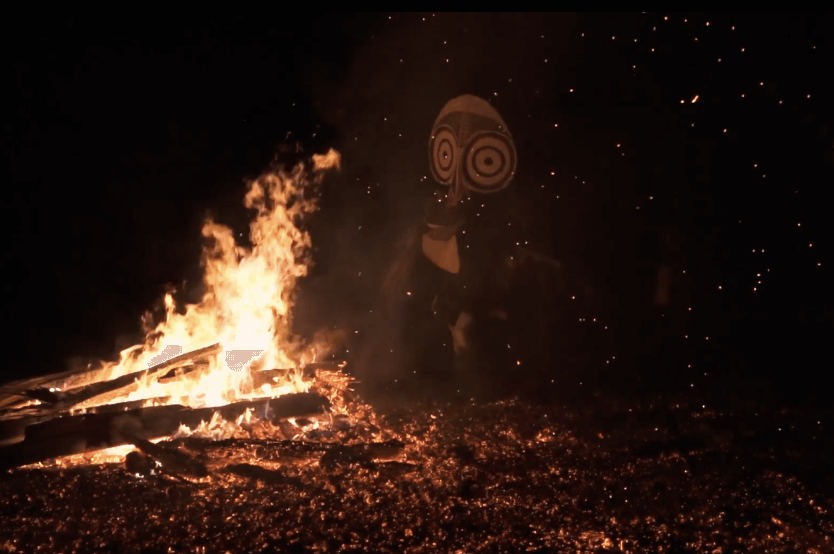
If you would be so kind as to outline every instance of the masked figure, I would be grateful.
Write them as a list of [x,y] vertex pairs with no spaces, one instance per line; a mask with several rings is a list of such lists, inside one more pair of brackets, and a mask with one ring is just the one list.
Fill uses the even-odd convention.
[[[572,290],[590,295],[590,290],[578,279],[568,276],[560,262],[527,246],[527,234],[520,229],[547,230],[546,222],[530,224],[535,211],[526,208],[523,198],[505,191],[517,174],[517,156],[513,139],[503,119],[487,101],[467,94],[450,100],[435,119],[429,137],[429,167],[438,186],[432,199],[427,200],[425,218],[421,225],[412,227],[395,247],[396,256],[382,280],[381,293],[389,323],[403,321],[404,325],[385,326],[385,332],[400,333],[399,337],[382,340],[381,344],[402,342],[407,361],[424,374],[431,373],[446,379],[449,349],[454,348],[455,379],[465,387],[504,390],[504,383],[521,383],[518,369],[525,352],[543,368],[556,354],[541,351],[552,342],[553,329],[563,329],[561,314],[573,314],[562,303],[570,280]],[[485,209],[483,195],[501,192],[504,198]]]
[[[429,142],[429,158],[431,173],[437,182],[449,189],[444,198],[430,204],[426,216],[426,228],[422,235],[422,251],[431,262],[448,274],[457,275],[462,271],[457,236],[464,223],[460,204],[470,193],[489,194],[501,191],[510,184],[515,174],[517,163],[516,151],[509,130],[498,112],[487,101],[471,95],[464,95],[448,101],[434,122]],[[445,309],[456,353],[463,353],[469,345],[468,329],[473,320],[471,309],[464,304],[450,299],[447,287]],[[442,291],[435,299],[436,304],[445,304]]]

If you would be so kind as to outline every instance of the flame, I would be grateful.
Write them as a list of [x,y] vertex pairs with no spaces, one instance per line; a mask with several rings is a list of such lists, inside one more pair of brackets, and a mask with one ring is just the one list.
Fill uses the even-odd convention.
[[[165,295],[165,319],[148,332],[144,342],[122,351],[118,363],[103,363],[103,371],[96,372],[96,380],[115,378],[145,369],[164,359],[165,351],[189,352],[217,343],[222,345],[221,351],[209,358],[207,366],[167,383],[157,381],[158,375],[149,375],[123,396],[107,398],[99,404],[168,397],[165,402],[195,407],[217,406],[238,400],[257,397],[275,397],[292,392],[303,392],[309,388],[297,370],[328,352],[327,340],[306,344],[291,331],[295,283],[307,273],[310,263],[311,236],[301,227],[302,222],[319,207],[316,198],[309,194],[309,185],[320,182],[326,169],[340,168],[340,154],[332,149],[326,155],[313,155],[312,170],[301,164],[290,171],[269,172],[251,182],[244,198],[245,207],[255,212],[249,231],[250,248],[239,245],[231,228],[208,219],[202,227],[202,235],[206,240],[202,255],[204,294],[200,302],[179,309],[172,294]],[[251,370],[256,367],[265,369],[278,368],[291,369],[285,383],[253,390]],[[241,350],[255,352],[240,371],[228,368],[227,355]]]
[[225,420],[218,412],[214,412],[209,422],[202,421],[194,430],[185,425],[181,425],[177,432],[171,437],[174,438],[196,436],[218,440],[234,438],[236,433],[241,429],[241,424],[249,424],[256,418],[250,408],[248,409],[233,422]]

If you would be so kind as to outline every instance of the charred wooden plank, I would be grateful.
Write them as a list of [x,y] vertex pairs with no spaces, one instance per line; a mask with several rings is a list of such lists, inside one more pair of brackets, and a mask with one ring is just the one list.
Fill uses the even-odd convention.
[[142,408],[147,407],[168,405],[172,397],[152,397],[154,398],[143,399],[91,407],[83,408],[70,411],[69,415],[94,414],[101,414],[111,412],[125,412]]
[[[183,375],[206,366],[199,358],[210,355],[218,349],[218,344],[178,356],[151,368],[130,374],[114,380],[60,392],[45,390],[43,400],[53,399],[55,403],[0,410],[0,447],[23,440],[22,430],[28,426],[37,424],[60,416],[75,415],[73,409],[83,408],[85,414],[102,413],[113,411],[130,411],[148,404],[164,404],[170,401],[170,397],[164,397],[86,407],[82,406],[90,400],[106,402],[109,396],[121,396],[127,393],[125,389],[135,383],[136,375],[158,372],[168,369],[157,381],[164,382],[173,381],[179,378],[177,372],[183,369]],[[265,384],[281,384],[294,369],[272,369],[252,372],[253,389],[257,390]],[[321,362],[305,366],[302,371],[302,377],[313,378],[317,369],[340,370],[344,362]],[[116,386],[110,392],[103,389]],[[20,397],[25,403],[28,397]],[[112,381],[118,381],[114,386]]]
[[140,450],[136,450],[129,453],[125,456],[125,468],[129,473],[144,476],[152,475],[156,467],[156,463],[153,458],[144,454]]
[[216,450],[233,449],[242,449],[254,448],[255,458],[274,461],[281,461],[305,459],[317,459],[328,450],[339,445],[293,440],[259,439],[235,439],[215,440],[199,437],[185,437],[171,440],[172,444],[181,445],[189,451],[201,454]]
[[[251,375],[253,380],[252,385],[255,390],[266,384],[280,384],[290,376],[296,369],[271,369],[266,370],[253,371]],[[326,369],[332,371],[340,371],[341,367],[335,362],[329,362],[325,363],[319,363],[309,364],[303,367],[300,371],[302,377],[310,379],[314,378],[318,369]]]
[[55,410],[66,410],[85,401],[104,394],[129,387],[147,376],[181,365],[185,365],[191,362],[218,353],[222,348],[221,344],[217,343],[203,348],[176,356],[150,368],[133,372],[111,380],[94,383],[90,385],[80,387],[59,393],[55,393],[59,400],[55,404]]
[[288,418],[314,415],[328,409],[329,403],[324,397],[311,393],[300,393],[287,395],[272,399],[239,402],[220,407],[191,409],[180,405],[161,406],[135,409],[130,411],[115,411],[60,417],[25,427],[25,440],[0,449],[0,470],[13,468],[71,454],[75,454],[128,444],[123,435],[127,434],[146,440],[173,435],[182,424],[194,428],[202,421],[209,421],[214,413],[218,413],[227,420],[234,420],[250,408],[260,417],[266,417],[274,421]]
[[[117,378],[76,387],[63,391],[59,391],[44,387],[34,387],[14,392],[9,389],[8,394],[15,394],[39,400],[51,405],[57,411],[66,410],[84,401],[112,391],[116,391],[134,384],[137,380],[149,375],[155,374],[163,370],[177,367],[206,357],[219,352],[223,347],[219,344],[215,344],[171,358],[145,370],[135,371]],[[54,382],[57,376],[47,381]]]
[[160,444],[156,444],[128,433],[122,433],[122,437],[129,443],[133,445],[142,452],[156,461],[162,466],[164,470],[170,473],[184,476],[201,478],[207,476],[209,472],[205,464],[200,460],[180,450],[172,448],[168,448]]
[[208,368],[209,364],[209,360],[198,360],[198,361],[181,366],[175,367],[170,370],[156,379],[157,382],[162,383],[168,383],[175,382],[192,373],[198,371]]
[[283,472],[276,470],[271,470],[252,464],[242,463],[240,464],[232,464],[224,467],[223,471],[237,476],[253,479],[272,485],[290,485],[298,487],[303,485],[302,481],[298,478],[285,475]]
[[[67,375],[63,374],[21,381],[11,385],[30,385],[29,389],[13,391],[21,387],[12,387],[5,391],[9,394],[19,394],[19,404],[25,404],[31,398],[37,398],[46,403],[35,406],[11,407],[0,411],[0,447],[23,441],[23,429],[59,416],[72,415],[73,408],[83,407],[85,414],[125,411],[131,411],[148,403],[164,404],[170,401],[168,397],[85,407],[91,400],[104,402],[127,393],[127,388],[133,386],[138,378],[168,370],[158,378],[158,382],[172,382],[180,378],[179,372],[186,374],[205,367],[205,358],[219,350],[220,346],[216,344],[208,347],[177,356],[146,370],[136,372],[111,380],[62,391],[53,391],[46,388],[31,388],[31,385],[54,383]],[[294,369],[272,369],[252,372],[253,389],[258,389],[265,384],[281,384]],[[313,378],[317,370],[340,371],[345,362],[339,361],[327,361],[308,364],[301,370],[304,378]],[[66,373],[75,375],[78,371]]]
[[211,450],[255,447],[254,453],[257,458],[273,461],[289,461],[299,459],[319,459],[321,464],[326,467],[331,467],[354,464],[372,464],[381,468],[390,467],[396,471],[403,462],[398,462],[405,447],[404,443],[397,441],[374,442],[348,445],[337,443],[323,443],[300,440],[248,439],[230,439],[215,441],[209,439],[193,437],[187,437],[172,441],[194,452],[205,453]]
[[63,397],[63,393],[44,388],[34,388],[22,392],[21,394],[30,399],[38,400],[50,404],[54,404],[60,402]]
[[305,366],[304,365],[304,369],[311,372],[314,374],[316,370],[320,369],[330,371],[340,371],[344,366],[347,362],[340,360],[329,360],[331,361],[316,362],[310,363]]
[[0,407],[6,407],[13,405],[22,400],[27,401],[26,391],[39,388],[49,388],[74,378],[78,379],[82,376],[88,374],[92,376],[103,370],[99,367],[92,369],[88,367],[82,367],[55,374],[51,374],[37,377],[18,380],[0,386]]
[[252,389],[258,389],[267,384],[273,385],[278,384],[287,379],[292,370],[288,369],[272,369],[268,370],[253,371],[251,374],[252,380]]
[[386,461],[382,462],[374,463],[372,467],[377,470],[386,475],[392,475],[397,476],[412,472],[420,468],[419,465],[413,463],[394,461]]
[[36,406],[0,411],[0,447],[24,440],[23,432],[26,427],[40,423],[62,416],[73,416],[87,414],[98,414],[110,412],[124,412],[141,408],[147,405],[165,405],[170,402],[170,397],[158,397],[154,398],[138,400],[87,408],[80,410],[71,410],[67,413],[61,413],[50,407]]
[[[42,411],[37,412],[38,416],[51,414],[55,416],[82,403],[108,393],[119,391],[118,396],[127,393],[121,390],[134,384],[137,380],[149,375],[157,374],[166,369],[166,373],[158,377],[157,381],[163,383],[172,382],[189,373],[205,368],[207,363],[205,358],[220,351],[221,345],[216,344],[177,356],[145,370],[140,370],[117,378],[76,387],[62,391],[52,390],[48,385],[55,384],[66,378],[84,373],[94,373],[101,370],[76,370],[37,378],[22,380],[0,386],[0,395],[8,395],[4,398],[0,398],[0,406],[5,407],[0,412],[0,420],[10,417],[18,417],[17,411],[25,408],[16,407],[35,399],[45,403],[40,407],[31,407]],[[253,388],[257,389],[266,384],[279,384],[290,375],[293,369],[271,369],[252,372]],[[302,377],[313,378],[317,370],[340,371],[345,362],[339,361],[308,363],[302,370]],[[106,398],[96,399],[106,401]]]
[[2,447],[18,443],[25,439],[25,427],[31,422],[35,422],[30,418],[20,417],[0,420],[0,447]]
[[238,402],[218,407],[190,409],[179,406],[165,406],[148,408],[117,414],[100,414],[104,416],[116,416],[109,420],[112,430],[131,432],[141,438],[156,438],[172,435],[183,425],[193,428],[198,426],[203,421],[209,421],[215,412],[225,419],[231,421],[242,415],[248,410],[252,410],[259,417],[276,421],[283,419],[317,414],[329,407],[329,402],[323,397],[309,392],[282,396],[277,398]]
[[360,444],[354,445],[339,445],[327,451],[321,459],[319,463],[324,467],[332,468],[338,466],[356,464],[369,464],[376,461],[390,461],[400,456],[404,447],[403,443],[396,441],[387,441],[389,442]]

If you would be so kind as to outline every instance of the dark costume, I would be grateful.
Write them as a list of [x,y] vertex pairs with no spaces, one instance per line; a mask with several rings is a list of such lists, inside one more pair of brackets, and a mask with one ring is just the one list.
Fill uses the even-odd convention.
[[435,265],[433,280],[436,291],[431,311],[448,324],[458,361],[471,357],[473,340],[483,344],[497,337],[486,338],[508,318],[502,305],[501,274],[505,256],[496,243],[480,244],[484,247],[463,253],[459,247],[458,234],[466,224],[461,204],[469,193],[489,194],[501,191],[509,185],[515,174],[517,163],[516,151],[510,133],[498,112],[486,101],[471,95],[464,95],[448,102],[435,120],[429,142],[430,170],[437,183],[449,187],[444,199],[429,203],[426,212],[426,226],[421,238],[422,253]]
[[[467,94],[449,101],[435,120],[429,140],[430,172],[441,187],[427,203],[421,228],[409,233],[396,249],[397,257],[383,280],[382,295],[388,302],[389,322],[403,322],[402,341],[407,356],[402,359],[414,373],[432,374],[442,379],[449,378],[448,364],[454,359],[453,381],[487,394],[508,390],[507,385],[523,385],[522,380],[551,370],[557,363],[555,345],[577,345],[569,331],[576,328],[576,304],[567,293],[567,280],[571,281],[570,290],[590,297],[590,289],[580,280],[569,276],[556,259],[537,253],[512,227],[534,213],[520,199],[506,191],[490,204],[499,210],[487,214],[476,196],[504,191],[516,176],[517,158],[514,142],[503,119],[487,101]],[[397,306],[405,306],[405,312],[397,312]],[[546,225],[527,225],[538,230]]]

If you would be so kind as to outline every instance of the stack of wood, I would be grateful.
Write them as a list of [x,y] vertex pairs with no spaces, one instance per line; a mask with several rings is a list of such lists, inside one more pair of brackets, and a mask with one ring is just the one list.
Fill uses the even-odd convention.
[[[11,383],[0,388],[0,471],[73,454],[79,454],[131,443],[142,451],[153,450],[150,440],[174,435],[182,424],[194,428],[204,421],[210,421],[215,412],[231,422],[249,410],[274,422],[320,414],[329,408],[329,400],[317,394],[303,393],[231,403],[221,407],[193,408],[169,403],[171,398],[146,399],[128,402],[113,403],[114,399],[123,398],[148,379],[168,384],[189,377],[189,373],[207,367],[210,357],[221,351],[219,343],[174,357],[152,367],[107,380],[98,375],[69,372]],[[285,379],[290,370],[274,369],[253,372],[253,390],[258,390],[265,384],[276,384]],[[304,372],[311,377],[322,364],[306,366]]]

